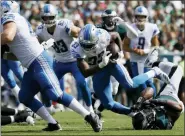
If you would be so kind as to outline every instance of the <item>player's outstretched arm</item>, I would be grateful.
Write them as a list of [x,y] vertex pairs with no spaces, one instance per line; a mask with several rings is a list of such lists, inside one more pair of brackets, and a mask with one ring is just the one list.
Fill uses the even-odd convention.
[[8,22],[3,25],[3,33],[1,33],[1,45],[4,45],[12,41],[13,41],[14,38],[16,33],[16,24],[12,21],[13,22]]

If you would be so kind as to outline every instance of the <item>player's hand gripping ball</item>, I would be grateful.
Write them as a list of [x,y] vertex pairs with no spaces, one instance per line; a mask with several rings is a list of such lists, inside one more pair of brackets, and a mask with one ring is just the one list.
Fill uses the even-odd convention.
[[119,46],[115,43],[113,42],[111,43],[109,44],[111,45],[108,45],[106,50],[111,52],[109,53],[112,53],[112,57],[111,55],[110,60],[116,59],[114,60],[118,59],[119,56],[118,53],[120,50]]

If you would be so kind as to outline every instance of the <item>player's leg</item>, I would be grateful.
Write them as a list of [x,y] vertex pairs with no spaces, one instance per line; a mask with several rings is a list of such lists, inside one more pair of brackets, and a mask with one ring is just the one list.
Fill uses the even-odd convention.
[[[33,125],[34,123],[34,119],[30,116],[29,116],[28,112],[24,111],[18,111],[20,110],[5,107],[1,107],[1,116],[2,114],[1,119],[1,125],[5,125],[10,124],[14,122],[28,122],[28,123]],[[10,116],[11,115],[13,116]]]
[[[21,89],[19,95],[20,102],[22,102],[25,106],[29,107],[29,108],[43,119],[49,123],[47,124],[52,124],[56,127],[52,130],[59,130],[60,128],[60,127],[56,121],[49,113],[39,100],[38,100],[34,97],[38,92],[40,89],[39,85],[34,79],[34,74],[37,74],[33,71],[35,70],[28,69],[28,71],[24,73]],[[41,78],[40,80],[42,80]]]
[[72,62],[70,65],[71,72],[74,77],[75,78],[78,91],[79,92],[81,92],[83,97],[83,101],[84,100],[86,105],[85,108],[92,113],[94,113],[94,111],[92,107],[91,93],[89,87],[87,86],[87,82],[86,82],[84,77],[79,70],[78,66],[77,68],[77,64],[76,62]]
[[44,52],[33,62],[35,73],[35,78],[40,85],[41,87],[42,93],[46,93],[45,94],[49,99],[57,102],[62,104],[67,107],[68,107],[78,113],[85,118],[85,120],[89,122],[94,130],[94,131],[99,132],[102,128],[101,123],[98,118],[97,115],[91,114],[73,97],[70,95],[62,91],[60,87],[59,81],[56,76],[53,70],[53,59],[45,52]]
[[[155,97],[157,92],[157,90],[154,84],[153,79],[150,79],[146,81],[146,83],[147,87],[152,88],[154,93],[153,92],[153,97]],[[144,73],[148,72],[150,69],[145,67],[144,69]]]
[[14,73],[19,80],[20,81],[22,81],[24,72],[21,64],[19,61],[13,61],[9,60],[8,63],[8,65],[10,68]]
[[112,97],[112,92],[110,84],[110,68],[107,67],[105,70],[105,68],[99,72],[94,75],[93,78],[93,87],[97,96],[98,97],[105,108],[114,112],[121,114],[126,114],[126,115],[130,113],[131,112],[130,108],[128,108],[124,106],[119,103],[114,101]]
[[18,94],[20,90],[19,86],[17,85],[12,71],[9,67],[8,64],[7,60],[1,59],[1,74],[2,76],[9,86],[11,88],[12,92],[17,99],[18,99]]
[[166,82],[169,83],[169,79],[167,75],[162,71],[159,68],[155,67],[153,68],[149,71],[145,73],[139,75],[131,79],[131,78],[128,72],[125,67],[121,64],[117,63],[119,64],[113,64],[111,65],[113,70],[112,69],[111,73],[122,86],[126,88],[135,88],[144,83],[148,80],[155,77],[159,76],[159,78],[162,78],[160,79]]
[[[175,96],[175,97],[179,97],[177,96],[178,94],[179,86],[183,73],[183,71],[181,67],[170,62],[156,62],[153,65],[153,66],[157,66],[158,67],[168,75],[170,79],[171,84],[163,84],[163,85],[159,91],[159,93],[157,95],[165,93],[169,93],[170,91],[168,90],[172,90],[172,94],[176,95]],[[169,89],[166,89],[167,88]],[[167,91],[164,91],[165,90]]]

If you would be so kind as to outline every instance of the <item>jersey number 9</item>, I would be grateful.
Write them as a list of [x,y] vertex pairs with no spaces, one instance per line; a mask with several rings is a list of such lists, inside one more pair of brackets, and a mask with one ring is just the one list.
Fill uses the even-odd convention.
[[136,48],[140,49],[144,49],[145,41],[145,37],[139,37],[138,43],[138,47]]

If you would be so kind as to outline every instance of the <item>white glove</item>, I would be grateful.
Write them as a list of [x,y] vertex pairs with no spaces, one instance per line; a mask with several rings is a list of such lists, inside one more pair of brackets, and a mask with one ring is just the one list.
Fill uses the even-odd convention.
[[110,52],[111,51],[104,51],[104,53],[102,57],[102,62],[101,62],[97,65],[101,68],[105,67],[109,62],[110,58],[112,55]]
[[114,17],[113,20],[113,22],[117,24],[118,25],[120,24],[124,25],[127,30],[127,37],[131,39],[134,38],[138,37],[138,34],[136,30],[134,30],[134,28],[122,19],[119,17]]
[[54,45],[54,39],[50,38],[50,39],[45,42],[45,41],[40,44],[44,47],[45,51],[46,50],[52,46]]
[[113,20],[114,24],[115,23],[117,24],[115,25],[124,24],[124,20],[119,17],[114,17]]
[[109,60],[113,63],[117,63],[122,61],[120,60],[122,60],[124,56],[123,51],[119,51],[118,54],[118,58],[117,59]]

